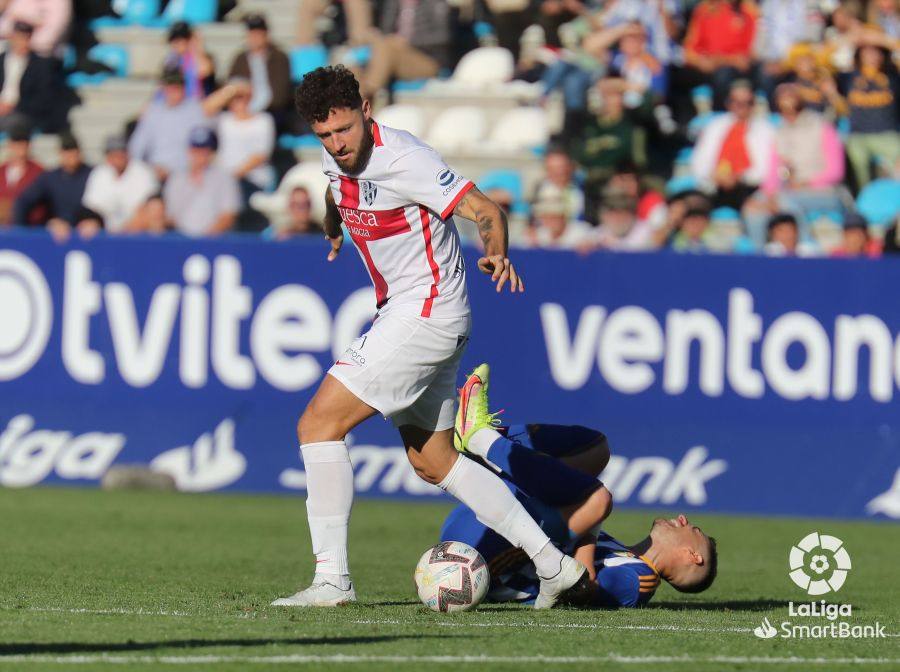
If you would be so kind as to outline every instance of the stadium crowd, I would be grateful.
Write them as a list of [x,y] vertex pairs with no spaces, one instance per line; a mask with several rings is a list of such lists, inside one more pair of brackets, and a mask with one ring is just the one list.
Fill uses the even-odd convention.
[[[181,20],[166,25],[168,52],[160,67],[158,90],[132,125],[109,133],[100,165],[87,166],[66,117],[79,98],[65,83],[71,70],[105,67],[90,61],[91,20],[136,0],[0,0],[0,37],[7,43],[0,59],[0,125],[5,153],[0,169],[0,226],[45,226],[59,241],[76,235],[177,232],[189,236],[210,236],[232,231],[254,232],[275,240],[322,232],[313,215],[318,194],[291,179],[293,154],[279,147],[278,137],[308,134],[294,111],[290,48],[324,43],[333,62],[346,62],[378,109],[390,101],[393,83],[446,77],[464,54],[478,47],[499,46],[513,54],[516,78],[538,87],[537,107],[562,109],[561,122],[546,146],[535,148],[543,163],[543,174],[519,208],[515,191],[503,185],[479,185],[511,213],[515,245],[551,249],[712,251],[797,256],[875,257],[900,250],[900,2],[896,0],[699,0],[306,0],[298,4],[297,26],[296,45],[276,45],[270,36],[269,17],[256,12],[244,13],[245,47],[221,72],[191,25]],[[59,164],[51,169],[31,159],[30,142],[35,133],[59,135]],[[218,18],[235,9],[235,2],[218,2]],[[279,195],[262,208],[256,194]]]

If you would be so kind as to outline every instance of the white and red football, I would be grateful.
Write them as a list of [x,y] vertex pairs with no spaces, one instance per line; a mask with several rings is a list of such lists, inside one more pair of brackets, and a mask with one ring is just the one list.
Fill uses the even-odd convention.
[[490,577],[485,560],[477,550],[465,543],[451,541],[441,543],[426,551],[418,562],[414,577],[419,597],[425,606],[438,612],[464,611],[472,609],[482,602],[488,592]]

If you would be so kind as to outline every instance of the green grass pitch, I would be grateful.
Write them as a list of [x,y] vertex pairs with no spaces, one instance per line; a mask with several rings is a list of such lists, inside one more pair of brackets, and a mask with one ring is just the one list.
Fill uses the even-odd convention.
[[[45,488],[28,490],[0,490],[0,671],[158,669],[225,670],[301,669],[380,670],[454,669],[485,670],[758,670],[900,670],[900,638],[857,640],[757,639],[750,631],[766,617],[776,624],[787,619],[787,602],[810,600],[787,579],[789,547],[813,529],[841,537],[854,563],[845,587],[831,600],[853,605],[853,623],[882,622],[888,634],[898,634],[900,528],[895,524],[696,515],[696,522],[719,538],[719,580],[708,593],[689,597],[662,586],[650,608],[610,612],[562,610],[541,613],[519,605],[484,605],[475,612],[448,615],[429,612],[417,602],[411,575],[419,555],[434,542],[446,504],[357,501],[351,528],[351,565],[361,603],[344,608],[305,611],[271,608],[269,601],[307,584],[313,569],[301,497],[162,494]],[[628,542],[646,533],[652,513],[616,511],[607,530]]]

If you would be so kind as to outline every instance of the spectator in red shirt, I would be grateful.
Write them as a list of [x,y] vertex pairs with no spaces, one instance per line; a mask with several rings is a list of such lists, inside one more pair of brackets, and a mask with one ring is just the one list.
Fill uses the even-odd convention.
[[881,247],[877,241],[870,236],[866,219],[858,213],[849,213],[845,218],[841,245],[831,252],[833,257],[858,258],[864,257],[875,258],[881,255]]
[[[42,166],[30,158],[30,129],[24,125],[17,125],[10,129],[7,144],[7,160],[0,165],[0,226],[7,226],[11,224],[13,204],[22,192],[38,178],[43,171]],[[29,217],[28,223],[35,223],[40,220],[36,212],[33,217]]]
[[756,33],[757,13],[755,5],[739,0],[703,0],[696,7],[691,17],[684,43],[686,73],[693,86],[703,83],[712,84],[714,91],[714,102],[717,109],[722,109],[728,93],[729,87],[734,80],[750,76],[753,64],[751,56]]

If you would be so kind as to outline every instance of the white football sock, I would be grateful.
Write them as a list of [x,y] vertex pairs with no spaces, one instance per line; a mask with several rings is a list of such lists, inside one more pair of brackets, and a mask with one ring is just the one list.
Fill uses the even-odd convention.
[[563,555],[550,541],[548,537],[498,476],[475,462],[460,455],[448,474],[438,486],[455,497],[474,512],[478,520],[498,533],[515,546],[523,549],[535,564],[539,576],[546,578],[554,576],[559,572]]
[[502,434],[491,428],[482,428],[473,434],[473,436],[468,440],[467,451],[480,457],[498,472],[502,471],[488,459],[488,453],[490,448],[497,439],[502,438]]
[[313,551],[316,557],[316,582],[325,581],[346,590],[350,586],[347,552],[347,539],[349,520],[353,497],[353,470],[344,440],[304,444],[300,448],[307,478],[307,511]]

